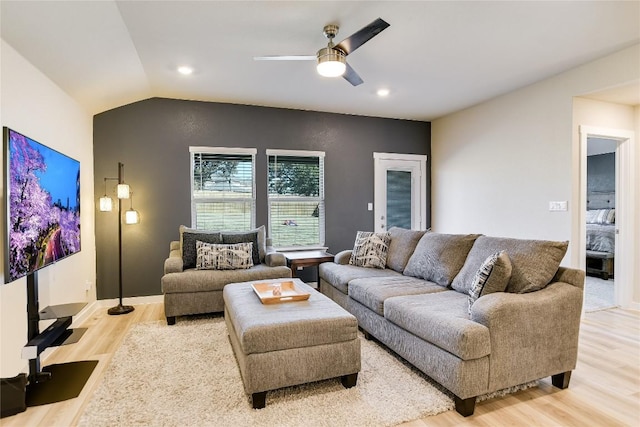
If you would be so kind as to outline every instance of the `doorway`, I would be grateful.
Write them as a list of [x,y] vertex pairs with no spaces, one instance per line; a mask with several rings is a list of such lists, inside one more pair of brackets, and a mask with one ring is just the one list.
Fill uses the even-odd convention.
[[374,153],[374,230],[381,232],[385,231],[394,226],[410,229],[423,229],[426,225],[426,165],[427,157],[423,155],[400,154],[394,153]]
[[590,312],[614,307],[617,305],[615,301],[615,242],[617,229],[615,220],[616,206],[616,151],[619,142],[615,139],[587,136],[587,150],[586,221],[586,278],[584,292],[584,312]]
[[[580,210],[579,214],[580,228],[579,250],[580,256],[580,268],[593,271],[596,256],[606,262],[605,253],[613,253],[613,264],[609,269],[614,272],[615,282],[613,289],[613,306],[630,307],[633,289],[631,281],[633,264],[633,220],[632,215],[634,183],[633,172],[633,132],[622,130],[580,126]],[[615,174],[613,192],[605,192],[599,193],[589,188],[587,172],[588,157],[590,145],[591,140],[592,153],[594,145],[603,144],[608,145],[614,152]],[[587,222],[600,222],[604,224],[608,222],[613,226],[613,248],[588,248]],[[602,216],[610,209],[615,209],[615,220],[604,218],[592,219],[597,209]],[[607,266],[600,266],[600,270],[607,269]]]

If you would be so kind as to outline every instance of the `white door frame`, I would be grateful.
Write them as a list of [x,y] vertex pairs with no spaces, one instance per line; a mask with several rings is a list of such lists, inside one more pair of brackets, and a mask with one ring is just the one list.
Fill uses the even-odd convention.
[[624,308],[635,308],[633,302],[633,281],[636,256],[634,252],[635,221],[633,213],[635,202],[635,169],[632,162],[635,158],[635,150],[634,131],[587,126],[581,125],[579,129],[580,135],[580,207],[578,217],[580,229],[578,241],[578,248],[580,256],[580,269],[586,269],[586,204],[587,182],[587,141],[589,137],[605,138],[617,141],[616,159],[616,233],[615,266],[615,276],[614,303]]
[[[415,203],[412,217],[416,219],[416,224],[415,229],[426,229],[426,180],[427,176],[426,169],[427,155],[388,153],[383,153],[373,152],[374,162],[374,231],[379,232],[387,229],[385,227],[386,219],[381,219],[386,209],[386,185],[376,185],[376,181],[380,175],[382,166],[381,162],[386,161],[419,163],[419,178],[416,182],[412,182],[412,186],[414,190]],[[406,168],[402,170],[409,170],[412,168]]]

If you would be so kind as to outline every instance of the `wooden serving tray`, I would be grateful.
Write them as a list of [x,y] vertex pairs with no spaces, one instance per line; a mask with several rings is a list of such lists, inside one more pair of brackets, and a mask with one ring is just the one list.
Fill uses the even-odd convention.
[[[273,304],[296,301],[300,301],[309,299],[310,294],[299,290],[292,281],[282,281],[284,282],[266,283],[255,283],[251,285],[254,291],[263,304]],[[274,290],[278,285],[280,285],[281,291],[280,295],[274,295]]]

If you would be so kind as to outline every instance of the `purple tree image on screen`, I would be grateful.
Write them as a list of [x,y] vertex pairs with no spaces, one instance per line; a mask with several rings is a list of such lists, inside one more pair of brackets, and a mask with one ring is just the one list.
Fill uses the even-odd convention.
[[8,230],[9,274],[8,281],[12,281],[68,256],[80,250],[80,198],[79,187],[80,167],[79,162],[11,130],[5,130],[5,139],[8,131],[9,170],[7,178],[9,191],[9,213]]

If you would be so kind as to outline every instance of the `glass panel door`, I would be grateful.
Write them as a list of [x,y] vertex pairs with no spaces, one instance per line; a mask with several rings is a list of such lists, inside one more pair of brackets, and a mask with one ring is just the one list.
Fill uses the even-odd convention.
[[387,228],[398,227],[408,229],[412,229],[412,181],[411,172],[407,171],[387,170],[387,195],[386,200],[387,222]]
[[375,231],[385,231],[394,226],[409,229],[423,229],[426,225],[426,156],[388,153],[374,153],[374,227]]

